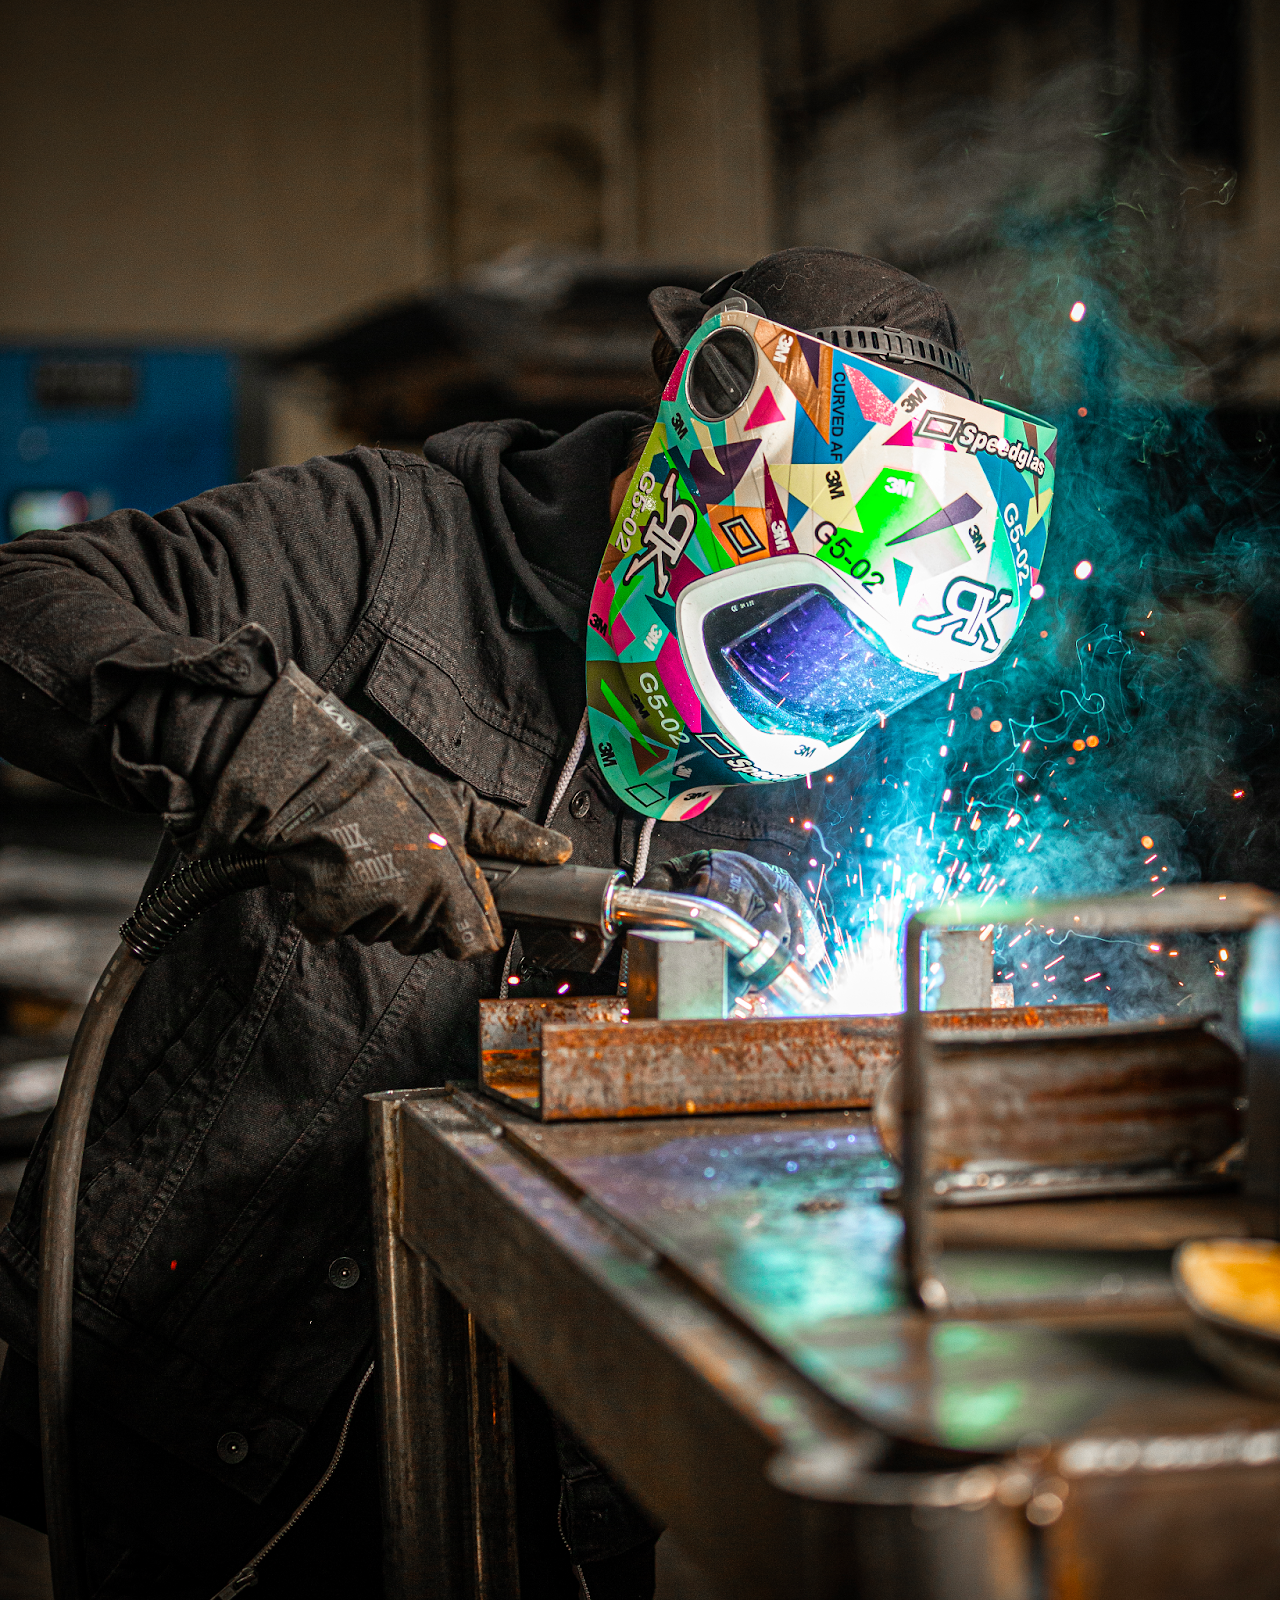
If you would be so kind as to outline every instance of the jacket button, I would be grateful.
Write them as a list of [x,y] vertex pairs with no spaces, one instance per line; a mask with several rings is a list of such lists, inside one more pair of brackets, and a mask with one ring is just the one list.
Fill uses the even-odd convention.
[[328,1271],[329,1280],[334,1287],[343,1290],[350,1289],[358,1283],[361,1273],[360,1265],[352,1258],[342,1257],[334,1260],[330,1265]]
[[246,1436],[237,1431],[228,1431],[218,1439],[216,1447],[217,1455],[223,1463],[230,1465],[238,1465],[246,1459],[249,1453],[249,1444]]
[[591,808],[591,796],[587,790],[580,790],[572,796],[569,806],[570,813],[575,818],[581,820],[589,816]]

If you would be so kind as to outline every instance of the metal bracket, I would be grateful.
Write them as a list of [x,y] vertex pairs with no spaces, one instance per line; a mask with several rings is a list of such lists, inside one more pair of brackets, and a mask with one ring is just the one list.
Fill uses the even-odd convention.
[[1212,931],[1249,928],[1280,910],[1280,898],[1252,885],[1206,884],[1171,887],[1157,898],[1144,895],[1086,896],[1055,901],[965,899],[914,914],[907,923],[904,938],[904,1018],[902,1072],[902,1161],[903,1261],[910,1299],[921,1310],[941,1313],[949,1309],[946,1289],[934,1270],[931,1213],[933,1201],[929,1157],[929,1072],[932,1056],[921,999],[924,938],[929,930],[1000,926],[1019,923],[1093,935],[1127,932]]

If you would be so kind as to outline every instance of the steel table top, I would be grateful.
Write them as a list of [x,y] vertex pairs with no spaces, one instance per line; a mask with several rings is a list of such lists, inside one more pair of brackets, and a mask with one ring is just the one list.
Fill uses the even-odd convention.
[[[1192,1353],[1168,1272],[1172,1246],[1186,1235],[1246,1231],[1232,1198],[1213,1196],[997,1207],[945,1218],[939,1262],[953,1305],[945,1319],[909,1307],[898,1261],[901,1219],[884,1197],[896,1178],[864,1111],[542,1124],[466,1090],[373,1097],[398,1115],[392,1228],[616,1476],[739,1594],[851,1595],[850,1563],[859,1568],[860,1593],[952,1594],[922,1577],[942,1560],[971,1595],[1032,1593],[997,1578],[1000,1571],[1060,1571],[1047,1593],[1095,1596],[1235,1592],[1264,1594],[1247,1576],[1280,1556],[1280,1531],[1255,1509],[1280,1489],[1280,1405],[1233,1391]],[[1185,1577],[1187,1541],[1215,1553],[1202,1588],[1173,1588],[1153,1550]],[[1140,1566],[1111,1511],[1122,1503],[1146,1508]],[[1090,1548],[1110,1549],[1104,1578],[1078,1583],[1083,1517]],[[881,1551],[882,1590],[868,1577],[871,1545]],[[868,1508],[889,1519],[869,1533]]]

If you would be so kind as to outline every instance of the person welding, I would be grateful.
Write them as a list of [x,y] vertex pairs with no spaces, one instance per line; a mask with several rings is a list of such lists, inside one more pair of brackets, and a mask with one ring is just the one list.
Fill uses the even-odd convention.
[[[262,472],[152,517],[129,509],[78,527],[29,534],[0,551],[0,754],[19,766],[119,807],[162,814],[167,829],[151,883],[186,859],[251,848],[270,857],[272,886],[230,898],[202,916],[142,978],[115,1033],[93,1110],[78,1205],[74,1440],[90,1590],[99,1596],[205,1600],[256,1583],[265,1595],[375,1595],[380,1564],[375,1405],[362,1387],[375,1351],[375,1308],[362,1095],[474,1076],[478,1001],[504,991],[552,993],[574,962],[571,940],[507,941],[476,857],[621,866],[648,883],[729,903],[766,936],[737,981],[763,988],[794,956],[814,967],[824,944],[797,877],[815,860],[811,826],[849,812],[873,730],[898,706],[1004,651],[1027,608],[1043,550],[1052,479],[1052,429],[976,398],[957,322],[939,293],[887,264],[834,249],[784,250],[697,292],[655,290],[657,417],[606,413],[561,438],[521,421],[471,424],[428,439],[421,457],[371,447]],[[523,1596],[628,1600],[652,1594],[656,1530],[517,1378],[517,1467]],[[41,1527],[34,1313],[46,1144],[35,1151],[0,1246],[0,1331],[10,1346],[0,1386],[0,1512]],[[319,1501],[258,1564],[257,1553],[322,1478],[341,1436],[346,1447]],[[620,982],[617,953],[597,971],[571,974],[576,992],[612,992]]]

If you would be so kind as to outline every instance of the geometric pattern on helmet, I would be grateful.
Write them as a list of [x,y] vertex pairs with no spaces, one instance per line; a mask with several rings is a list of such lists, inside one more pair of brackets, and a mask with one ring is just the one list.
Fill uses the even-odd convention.
[[[816,593],[830,593],[874,648],[928,685],[992,661],[1006,649],[1027,611],[1043,560],[1053,496],[1057,436],[1051,425],[1014,410],[957,396],[748,312],[727,310],[701,325],[678,360],[615,522],[593,593],[587,651],[587,697],[593,750],[605,776],[624,802],[643,815],[673,819],[697,816],[728,786],[794,778],[840,760],[865,729],[860,725],[832,742],[746,728],[694,661],[697,640],[681,637],[681,619],[717,594],[794,583],[797,571],[812,575]],[[697,386],[709,377],[735,402],[723,416]],[[740,329],[752,343],[714,343],[699,362],[700,348],[723,329]],[[921,690],[868,712],[866,727]],[[706,580],[738,574],[716,586]]]

